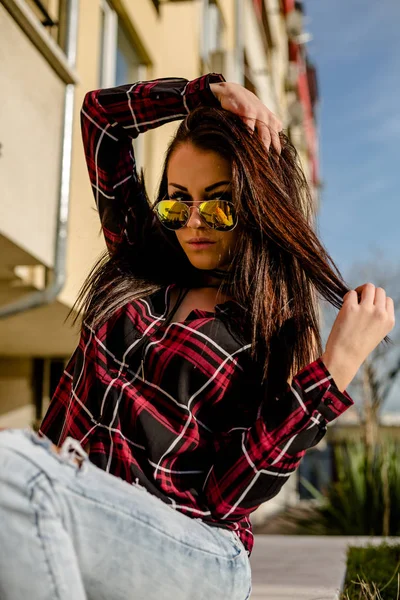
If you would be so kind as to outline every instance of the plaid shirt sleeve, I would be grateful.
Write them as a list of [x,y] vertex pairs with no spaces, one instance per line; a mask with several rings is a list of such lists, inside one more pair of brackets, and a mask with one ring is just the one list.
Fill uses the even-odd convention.
[[204,488],[207,504],[214,518],[228,521],[239,521],[262,503],[275,496],[298,466],[307,449],[317,444],[325,434],[327,424],[342,414],[353,402],[346,392],[340,392],[321,359],[318,359],[303,369],[295,376],[282,397],[266,401],[256,422],[248,429],[238,428],[224,434],[224,440],[219,440],[215,461],[207,477]]
[[139,134],[169,122],[182,119],[192,110],[200,105],[220,106],[210,89],[210,83],[224,81],[223,75],[209,74],[192,81],[179,78],[167,78],[93,91],[86,94],[81,111],[81,126],[85,155],[92,188],[109,252],[113,253],[125,237],[131,245],[135,243],[135,236],[148,214],[149,209],[143,189],[138,180],[132,142]]

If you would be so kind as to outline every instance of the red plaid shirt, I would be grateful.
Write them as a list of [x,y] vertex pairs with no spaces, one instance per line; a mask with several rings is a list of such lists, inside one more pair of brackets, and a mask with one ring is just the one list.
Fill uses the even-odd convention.
[[[173,284],[151,296],[128,303],[96,331],[84,324],[79,344],[66,368],[41,427],[41,432],[60,445],[68,435],[84,444],[90,443],[90,459],[97,466],[131,483],[137,482],[177,510],[215,526],[235,530],[250,554],[253,544],[249,515],[263,502],[275,496],[297,467],[306,449],[316,444],[326,432],[326,425],[353,404],[348,395],[340,392],[320,358],[300,371],[282,397],[265,399],[259,375],[250,357],[250,346],[231,333],[238,304],[230,302],[217,306],[215,313],[194,310],[183,323],[168,323],[166,319],[169,296]],[[223,80],[219,75],[209,75],[190,82],[182,79],[164,79],[92,92],[86,95],[82,110],[82,130],[88,169],[107,244],[112,251],[132,229],[139,204],[143,213],[143,198],[140,194],[131,142],[139,133],[184,116],[197,105],[217,105],[208,83]]]

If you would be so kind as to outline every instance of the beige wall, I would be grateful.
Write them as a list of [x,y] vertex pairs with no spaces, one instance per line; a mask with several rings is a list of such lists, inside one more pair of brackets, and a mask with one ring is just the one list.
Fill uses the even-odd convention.
[[39,52],[32,45],[4,7],[0,5],[0,85],[1,95],[0,124],[2,151],[0,162],[0,232],[33,256],[39,262],[52,266],[53,260],[57,201],[59,190],[59,183],[64,85]]
[[33,404],[26,404],[18,408],[14,408],[8,412],[0,415],[0,428],[5,429],[11,429],[16,428],[20,429],[28,427],[32,427],[35,420],[35,408]]
[[[64,357],[70,355],[77,344],[78,338],[77,327],[73,328],[70,321],[66,322],[69,311],[68,307],[63,303],[56,301],[47,306],[43,306],[5,319],[0,319],[0,356],[27,357],[35,356],[42,357]],[[23,289],[18,295],[8,295],[11,299],[20,297],[24,294],[29,294],[33,289],[28,287]]]
[[0,360],[0,397],[2,401],[0,405],[0,415],[20,408],[32,401],[32,389],[31,385],[32,379],[32,361],[28,359],[18,358],[2,357]]

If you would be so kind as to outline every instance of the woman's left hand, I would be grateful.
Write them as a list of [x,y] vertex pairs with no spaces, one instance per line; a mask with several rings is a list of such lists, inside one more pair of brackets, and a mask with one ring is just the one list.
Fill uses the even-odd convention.
[[282,123],[279,118],[266,107],[257,97],[257,96],[239,84],[229,82],[211,83],[210,86],[211,90],[220,103],[222,108],[231,112],[241,117],[246,124],[252,131],[256,131],[269,151],[271,142],[276,152],[281,153],[281,147],[279,133],[282,129]]

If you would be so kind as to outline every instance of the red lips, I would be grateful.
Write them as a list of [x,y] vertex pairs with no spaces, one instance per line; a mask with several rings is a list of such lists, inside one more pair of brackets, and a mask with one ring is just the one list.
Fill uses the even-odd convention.
[[208,249],[217,242],[204,237],[196,237],[189,240],[188,240],[187,244],[190,245],[191,249],[195,251],[198,250],[198,251],[206,249]]
[[212,244],[216,242],[214,241],[204,237],[196,237],[188,240],[187,243],[192,244]]

